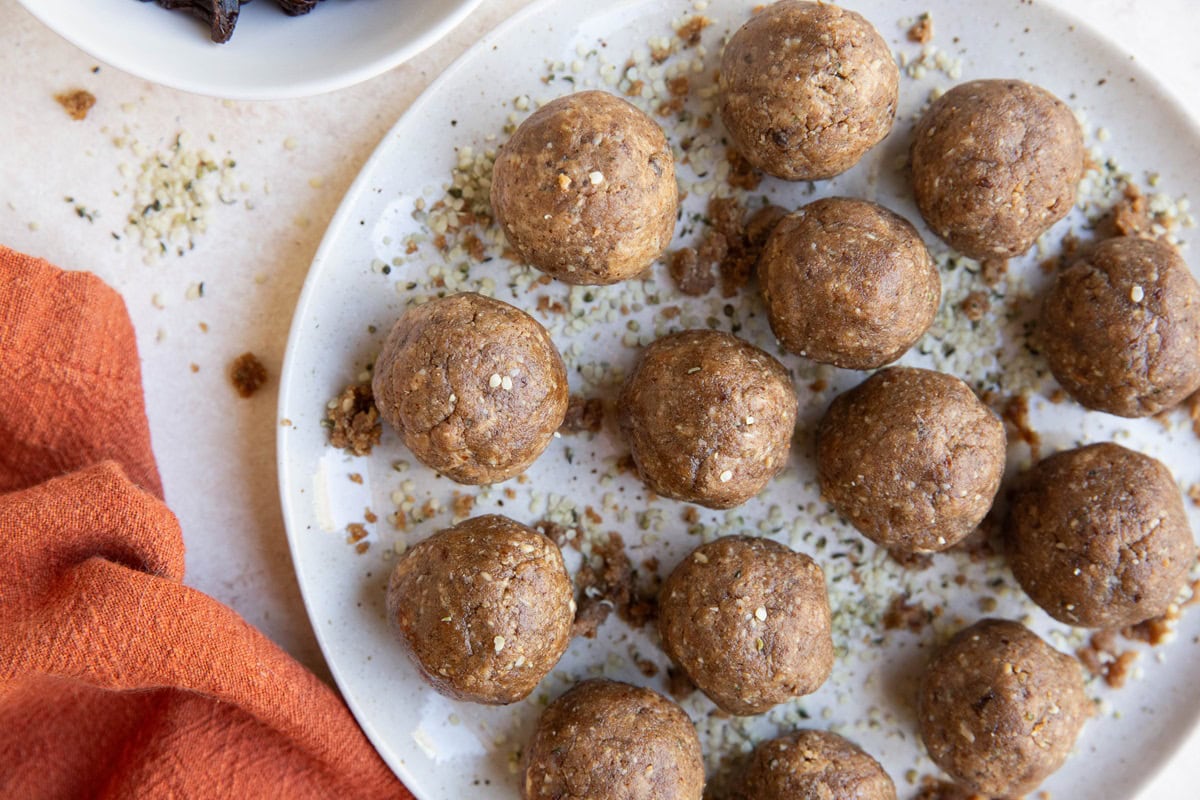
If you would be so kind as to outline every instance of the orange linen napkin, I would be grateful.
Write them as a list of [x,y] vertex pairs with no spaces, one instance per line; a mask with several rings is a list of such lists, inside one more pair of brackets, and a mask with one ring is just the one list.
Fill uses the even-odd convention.
[[166,506],[150,446],[134,333],[121,298],[92,274],[67,272],[0,246],[0,798],[412,798],[387,769],[335,694],[226,606],[182,584],[185,551],[178,523]]

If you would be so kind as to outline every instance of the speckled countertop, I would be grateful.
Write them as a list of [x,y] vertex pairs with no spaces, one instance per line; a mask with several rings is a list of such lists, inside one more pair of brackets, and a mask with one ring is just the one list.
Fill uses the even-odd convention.
[[[275,463],[277,382],[292,312],[312,256],[341,198],[383,134],[431,80],[474,41],[527,1],[489,0],[450,36],[406,65],[365,84],[321,97],[286,102],[230,103],[165,89],[104,66],[47,30],[13,0],[0,0],[0,69],[4,110],[0,115],[0,242],[69,268],[94,270],[123,294],[137,328],[152,435],[169,503],[182,522],[187,549],[187,582],[225,602],[325,679],[330,677],[301,603],[279,508]],[[155,150],[183,130],[218,156],[236,156],[231,186],[238,202],[214,209],[210,229],[189,253],[146,266],[136,246],[118,247],[111,234],[122,234],[130,203],[118,165],[124,162],[136,171],[135,140]],[[1200,51],[1195,46],[1200,6],[1195,0],[1036,0],[1058,6],[1087,20],[1157,75],[1193,117],[1200,120]],[[1200,735],[1194,735],[1173,762],[1141,796],[1141,800],[1196,797],[1194,778],[1200,777]],[[264,362],[270,377],[265,389],[249,400],[237,397],[226,375],[231,360],[251,350]],[[73,122],[53,98],[72,88],[88,89],[98,100],[85,121]],[[113,136],[124,136],[125,147],[114,146]]]

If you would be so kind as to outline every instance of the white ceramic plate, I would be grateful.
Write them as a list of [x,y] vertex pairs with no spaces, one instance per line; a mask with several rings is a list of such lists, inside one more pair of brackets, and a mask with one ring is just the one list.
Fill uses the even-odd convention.
[[[766,534],[813,555],[827,572],[840,649],[834,676],[819,692],[763,718],[721,721],[700,694],[685,703],[710,754],[735,751],[801,722],[844,732],[882,760],[904,791],[907,771],[938,772],[919,752],[911,704],[916,674],[938,638],[982,616],[980,597],[995,600],[992,614],[1025,620],[1063,650],[1081,639],[1027,602],[998,557],[975,564],[962,553],[942,554],[926,572],[901,569],[831,514],[814,489],[810,431],[834,393],[861,381],[861,374],[822,369],[777,350],[752,292],[737,300],[679,298],[660,264],[652,283],[574,292],[558,283],[525,291],[531,275],[499,258],[457,273],[459,258],[436,255],[414,209],[443,197],[460,147],[493,148],[505,127],[528,113],[522,96],[545,100],[597,81],[599,59],[617,69],[693,8],[688,0],[629,0],[601,5],[589,0],[546,0],[527,9],[479,43],[437,80],[387,135],[342,204],[313,263],[293,324],[281,389],[279,455],[282,500],[299,581],[318,637],[346,700],[385,759],[420,798],[516,798],[518,753],[543,705],[580,677],[601,674],[663,689],[666,662],[650,634],[610,618],[595,640],[579,640],[529,701],[498,709],[451,702],[426,687],[392,640],[383,612],[383,588],[397,549],[451,523],[445,509],[401,533],[387,522],[394,492],[449,507],[457,487],[418,465],[389,430],[371,456],[355,459],[328,447],[322,422],[326,401],[359,377],[407,302],[427,293],[431,266],[459,290],[494,285],[498,297],[529,310],[549,328],[568,360],[573,392],[613,397],[594,367],[628,368],[641,344],[671,325],[740,325],[739,334],[778,355],[798,378],[801,420],[789,467],[760,498],[727,514],[699,510],[699,533],[689,534],[679,502],[647,500],[637,480],[612,467],[622,450],[610,422],[594,440],[578,435],[556,440],[527,476],[477,496],[475,514],[498,510],[526,523],[548,516],[571,520],[591,505],[605,521],[580,528],[622,532],[635,563],[655,556],[664,575],[701,537],[746,531]],[[1161,173],[1160,191],[1200,197],[1200,136],[1157,84],[1114,46],[1042,5],[1009,0],[990,4],[986,19],[965,3],[930,0],[945,71],[961,66],[961,78],[1020,77],[1043,84],[1085,115],[1089,142],[1103,124],[1102,151],[1144,184],[1149,171]],[[1197,441],[1178,415],[1173,431],[1153,420],[1126,421],[1045,400],[1054,385],[1040,359],[1025,350],[1019,333],[1046,278],[1033,254],[1012,264],[1007,298],[995,295],[993,305],[1009,309],[973,326],[953,310],[968,291],[985,288],[967,264],[944,270],[945,296],[939,330],[903,361],[935,366],[1009,392],[1033,388],[1031,420],[1049,450],[1111,438],[1164,459],[1184,487],[1200,481]],[[1066,766],[1043,786],[1057,797],[1126,798],[1165,761],[1200,711],[1200,685],[1193,677],[1200,613],[1185,614],[1176,642],[1140,657],[1141,675],[1119,692],[1091,683],[1101,707]],[[913,120],[932,90],[959,82],[933,67],[922,78],[904,77],[897,126],[886,142],[846,175],[815,186],[766,180],[754,193],[791,208],[826,194],[872,197],[918,222],[901,167]],[[709,169],[701,146],[720,137],[719,122],[705,132],[696,125],[722,36],[748,18],[751,0],[714,0],[705,12],[718,22],[703,35],[708,52],[691,76],[690,131],[698,136],[680,176],[690,191],[676,244],[697,240],[693,217],[705,208],[697,171]],[[943,614],[920,634],[882,630],[877,618],[899,591]],[[851,0],[902,53],[916,54],[889,0]],[[368,520],[367,507],[375,514],[365,555],[347,543],[345,525]],[[534,309],[543,295],[590,320],[573,329],[562,315]],[[1010,448],[1010,475],[1031,460],[1028,447],[1017,442]],[[1046,239],[1049,248],[1084,218],[1078,210]],[[636,668],[634,656],[653,661],[662,671],[650,679]],[[657,312],[678,304],[684,313],[668,324]],[[926,231],[926,240],[946,265],[944,248]],[[407,253],[407,236],[422,238],[416,253]]]
[[61,36],[105,63],[153,82],[195,93],[242,100],[278,99],[314,95],[354,85],[393,68],[437,41],[476,7],[481,0],[326,0],[306,16],[294,18],[286,16],[272,0],[258,0],[243,7],[232,39],[227,44],[212,43],[207,26],[183,11],[166,11],[154,3],[135,0],[19,0],[32,14]]

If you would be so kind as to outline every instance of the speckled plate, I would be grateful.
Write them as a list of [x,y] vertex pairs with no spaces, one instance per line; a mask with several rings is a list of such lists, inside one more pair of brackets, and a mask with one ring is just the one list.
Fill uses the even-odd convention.
[[[936,642],[987,612],[1025,620],[1062,650],[1078,646],[1082,635],[1057,624],[1026,601],[998,557],[974,561],[961,552],[937,556],[930,570],[903,569],[847,527],[820,500],[814,486],[811,429],[832,396],[862,378],[779,353],[800,387],[800,421],[789,467],[760,498],[726,514],[699,509],[694,522],[683,521],[684,505],[647,497],[636,479],[614,468],[622,450],[610,420],[598,436],[572,435],[555,441],[522,483],[515,481],[483,491],[456,486],[418,465],[389,430],[371,456],[356,459],[326,446],[325,403],[364,372],[396,317],[437,280],[453,290],[483,289],[530,311],[548,326],[569,364],[573,392],[612,398],[615,381],[645,343],[675,325],[727,328],[778,355],[753,291],[736,300],[679,298],[660,264],[654,280],[601,290],[534,285],[530,273],[499,258],[466,266],[467,252],[437,253],[431,242],[439,221],[427,211],[446,191],[455,164],[470,165],[537,102],[612,78],[619,91],[627,58],[648,59],[651,39],[665,35],[693,6],[682,0],[548,0],[535,4],[477,44],[434,83],[388,134],[344,201],[314,262],[293,322],[281,390],[278,458],[285,518],[299,580],[317,636],[346,700],[385,759],[421,799],[517,797],[519,751],[542,707],[580,677],[601,674],[663,689],[667,664],[650,631],[632,629],[614,616],[593,640],[578,640],[530,700],[502,709],[451,702],[427,688],[393,642],[384,617],[383,588],[397,551],[451,522],[456,492],[474,497],[474,514],[497,510],[527,523],[546,517],[573,524],[587,537],[613,530],[622,533],[635,564],[654,557],[666,572],[702,538],[745,531],[773,537],[817,558],[829,580],[839,656],[832,679],[814,695],[754,720],[721,720],[699,694],[683,703],[699,727],[712,766],[761,738],[802,723],[847,734],[879,758],[905,791],[912,776],[936,772],[916,741],[912,704],[916,675]],[[792,208],[825,194],[873,197],[918,223],[902,167],[913,119],[934,90],[976,77],[1020,77],[1043,84],[1079,110],[1101,163],[1111,159],[1143,186],[1158,172],[1156,208],[1173,209],[1169,197],[1200,196],[1200,136],[1152,77],[1140,71],[1119,49],[1042,4],[1002,0],[980,15],[976,4],[929,0],[942,52],[905,71],[898,122],[890,137],[849,173],[815,186],[766,180],[752,193]],[[935,329],[903,362],[935,366],[1006,394],[1029,392],[1031,425],[1041,433],[1043,451],[1112,438],[1163,459],[1184,487],[1200,482],[1197,441],[1180,413],[1170,422],[1121,420],[1046,400],[1055,387],[1023,332],[1046,276],[1037,263],[1056,252],[1061,237],[1115,198],[1112,163],[1085,182],[1089,205],[1055,228],[1040,251],[1012,263],[1007,286],[986,290],[974,264],[952,258],[925,232],[943,268],[946,299]],[[1141,654],[1136,675],[1119,691],[1091,682],[1100,709],[1067,765],[1043,786],[1055,797],[1128,798],[1169,756],[1200,710],[1200,684],[1194,678],[1200,614],[1188,613],[1173,643]],[[665,67],[687,60],[692,92],[669,137],[696,136],[680,178],[689,193],[677,242],[695,242],[707,193],[725,186],[715,160],[721,126],[700,127],[722,37],[747,18],[752,1],[712,0],[705,13],[717,22],[703,33],[704,48],[675,55]],[[869,17],[907,62],[920,57],[920,46],[906,41],[896,2],[853,0],[846,4]],[[921,632],[884,631],[878,620],[892,599],[901,592],[938,614]],[[991,292],[992,313],[973,324],[956,311],[963,297],[975,289]],[[1009,475],[1030,462],[1030,447],[1013,440]],[[389,524],[398,500],[407,511],[407,531]],[[363,522],[368,538],[350,544],[345,526]]]

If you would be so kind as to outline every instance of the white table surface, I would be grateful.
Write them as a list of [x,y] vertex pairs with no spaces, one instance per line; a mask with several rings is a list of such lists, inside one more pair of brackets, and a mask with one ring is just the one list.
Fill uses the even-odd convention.
[[[0,2],[0,242],[68,268],[94,270],[123,294],[137,330],[152,437],[168,501],[182,523],[187,550],[186,582],[231,606],[326,681],[330,676],[301,603],[279,508],[274,457],[278,377],[293,309],[313,254],[340,199],[383,134],[429,82],[462,51],[528,0],[486,0],[478,11],[447,38],[412,61],[368,83],[330,95],[284,102],[234,103],[161,88],[101,64],[44,28],[13,0]],[[136,169],[139,159],[111,142],[125,130],[151,148],[162,147],[184,129],[197,141],[213,135],[212,151],[237,159],[236,180],[248,184],[252,211],[241,205],[217,208],[210,228],[190,253],[147,266],[138,247],[114,242],[131,204],[116,166],[123,161]],[[1200,119],[1200,3],[1195,0],[1036,0],[1061,7],[1089,21],[1159,76],[1194,118]],[[1200,734],[1196,734],[1138,800],[1196,798],[1200,766]],[[252,399],[239,399],[227,380],[227,364],[247,349],[259,355],[271,375],[270,383]],[[72,122],[52,97],[73,87],[91,90],[98,102],[85,121]],[[78,216],[67,196],[100,213],[92,223]],[[204,281],[203,298],[187,299],[189,286]]]

